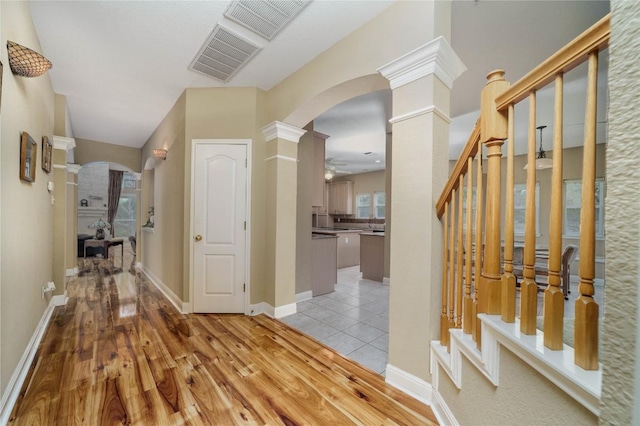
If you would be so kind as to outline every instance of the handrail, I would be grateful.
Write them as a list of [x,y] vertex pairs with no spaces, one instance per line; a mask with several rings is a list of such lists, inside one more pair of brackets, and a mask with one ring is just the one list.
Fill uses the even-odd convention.
[[553,81],[558,73],[567,72],[586,61],[590,52],[607,48],[610,37],[610,14],[607,15],[527,74],[515,83],[496,99],[497,111],[504,111],[510,104],[514,104],[526,98],[531,91],[540,89]]
[[477,155],[480,139],[480,131],[481,127],[480,123],[480,119],[478,119],[472,132],[461,154],[458,159],[450,176],[436,205],[436,210],[438,218],[441,219],[444,213],[444,207],[446,202],[450,201],[452,192],[458,185],[459,176],[463,175],[467,169],[467,158],[473,158]]

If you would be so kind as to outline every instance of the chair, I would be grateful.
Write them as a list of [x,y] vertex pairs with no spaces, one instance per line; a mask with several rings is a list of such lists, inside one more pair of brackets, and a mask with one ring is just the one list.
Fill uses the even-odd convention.
[[[575,245],[567,245],[562,254],[561,269],[560,273],[561,277],[561,286],[565,300],[568,300],[568,295],[570,292],[570,265],[576,258],[578,251],[578,247]],[[523,247],[516,247],[514,250],[514,274],[517,280],[523,278]],[[548,259],[543,263],[536,263],[534,266],[536,276],[548,276]]]
[[137,241],[136,236],[132,236],[134,235],[128,237],[130,243],[133,254],[132,261],[130,267],[130,272],[135,273],[135,269],[136,255],[136,245]]

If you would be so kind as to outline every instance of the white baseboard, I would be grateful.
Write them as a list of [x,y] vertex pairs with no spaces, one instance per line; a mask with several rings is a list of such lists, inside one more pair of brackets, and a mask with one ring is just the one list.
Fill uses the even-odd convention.
[[[190,303],[185,303],[165,284],[147,268],[143,264],[137,263],[142,272],[146,275],[150,282],[154,284],[158,289],[172,304],[179,312],[184,313],[189,313]],[[187,309],[185,311],[185,304]]]
[[307,291],[299,293],[296,294],[296,303],[302,302],[303,301],[312,299],[313,295],[311,290]]
[[25,379],[37,352],[38,347],[48,326],[55,307],[54,296],[50,301],[42,316],[15,369],[4,392],[0,401],[0,424],[4,425],[8,423],[11,412],[18,398]]
[[274,308],[270,305],[265,302],[261,302],[257,304],[253,304],[249,306],[249,311],[248,315],[252,316],[256,316],[261,314],[265,314],[271,317],[273,317],[273,312]]
[[447,426],[447,425],[456,426],[460,424],[457,421],[452,412],[440,394],[436,390],[433,393],[433,401],[431,407],[440,425]]
[[254,305],[250,305],[250,315],[255,316],[255,315],[264,314],[272,318],[278,319],[290,315],[297,313],[296,303],[280,306],[275,308],[267,302],[262,302]]
[[426,404],[431,405],[432,399],[432,388],[431,384],[401,369],[390,364],[387,364],[385,375],[385,381],[389,384],[406,393]]
[[281,318],[294,314],[297,312],[297,305],[295,302],[290,304],[281,306],[275,307],[274,312],[274,317],[278,319]]
[[79,271],[77,267],[70,269],[66,269],[66,277],[69,277],[77,275]]
[[459,425],[446,403],[438,393],[434,391],[432,385],[424,380],[388,363],[386,369],[386,382],[391,385],[424,403],[431,407],[440,425]]
[[51,304],[52,302],[54,306],[63,306],[67,303],[69,298],[66,289],[63,295],[54,295],[51,300]]

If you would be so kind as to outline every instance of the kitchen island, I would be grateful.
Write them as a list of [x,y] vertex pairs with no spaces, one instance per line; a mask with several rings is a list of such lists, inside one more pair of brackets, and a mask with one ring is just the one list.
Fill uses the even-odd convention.
[[379,282],[383,282],[384,272],[384,253],[385,232],[371,232],[367,231],[360,234],[360,267],[363,277],[363,278]]
[[337,246],[337,267],[341,268],[358,265],[360,264],[360,235],[362,229],[327,228],[326,228],[313,228],[312,230],[313,234],[331,235],[338,237]]
[[311,250],[311,289],[313,297],[335,291],[334,287],[337,282],[337,236],[333,235],[319,234],[312,233]]

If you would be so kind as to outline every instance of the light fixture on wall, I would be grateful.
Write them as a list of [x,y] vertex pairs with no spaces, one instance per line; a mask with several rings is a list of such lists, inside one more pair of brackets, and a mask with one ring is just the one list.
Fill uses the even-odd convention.
[[332,170],[326,169],[325,172],[325,180],[331,180],[334,176],[334,172]]
[[15,75],[26,77],[36,77],[42,75],[52,67],[52,63],[42,55],[26,47],[11,41],[7,40],[7,48],[9,60],[9,64],[12,72]]
[[164,149],[153,149],[153,154],[156,159],[162,160],[166,160],[167,156],[168,150]]
[[[536,170],[548,169],[553,167],[553,160],[549,158],[546,158],[546,154],[542,146],[542,130],[548,126],[543,125],[536,128],[540,131],[540,147],[539,151],[536,156],[535,164]],[[524,167],[525,171],[528,166],[528,162]]]

